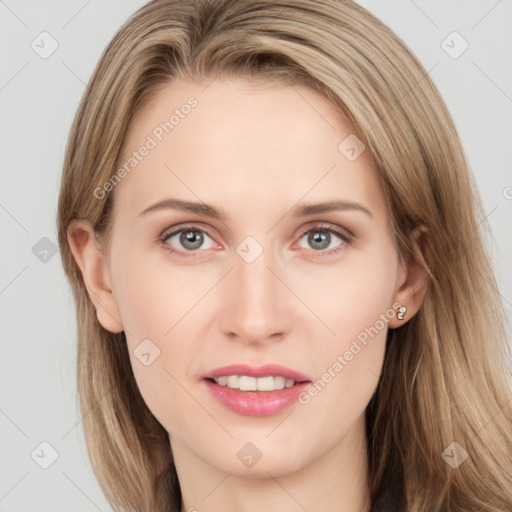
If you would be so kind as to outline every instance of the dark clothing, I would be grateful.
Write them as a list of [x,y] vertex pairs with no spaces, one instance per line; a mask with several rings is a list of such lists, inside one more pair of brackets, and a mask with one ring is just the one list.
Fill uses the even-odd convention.
[[398,499],[396,493],[388,488],[388,490],[380,495],[378,497],[374,502],[370,512],[401,512],[402,508]]

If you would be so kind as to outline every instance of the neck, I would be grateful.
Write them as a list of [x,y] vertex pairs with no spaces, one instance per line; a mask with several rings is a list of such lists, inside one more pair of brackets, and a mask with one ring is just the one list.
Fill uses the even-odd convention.
[[[309,512],[368,512],[371,507],[368,483],[368,466],[364,414],[341,442],[325,453],[312,457],[310,462],[292,471],[282,471],[278,475],[275,467],[264,467],[262,458],[258,477],[237,474],[232,470],[224,471],[203,460],[174,438],[170,441],[182,495],[182,512],[212,512],[221,510],[225,512],[299,512],[305,510]],[[290,457],[289,465],[293,466],[294,457]]]

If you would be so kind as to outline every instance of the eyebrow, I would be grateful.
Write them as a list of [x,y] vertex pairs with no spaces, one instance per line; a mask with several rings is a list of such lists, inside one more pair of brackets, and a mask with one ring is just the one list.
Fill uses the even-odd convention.
[[[220,209],[206,203],[186,201],[175,199],[165,199],[148,207],[139,214],[139,217],[150,212],[169,209],[189,212],[208,217],[220,220],[224,220],[226,216]],[[292,217],[297,218],[335,211],[343,211],[352,210],[361,212],[373,218],[373,216],[370,210],[358,203],[344,200],[333,200],[315,204],[303,204],[296,207],[293,211]]]

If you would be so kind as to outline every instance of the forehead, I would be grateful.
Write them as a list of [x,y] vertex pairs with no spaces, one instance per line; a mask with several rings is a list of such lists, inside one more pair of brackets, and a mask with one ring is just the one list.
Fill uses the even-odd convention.
[[115,189],[117,207],[138,214],[152,202],[173,197],[221,205],[225,209],[240,204],[262,212],[273,206],[291,206],[305,196],[310,200],[339,197],[349,194],[355,199],[378,206],[383,197],[375,174],[364,151],[356,160],[348,159],[344,151],[347,145],[357,144],[353,130],[333,104],[318,93],[304,86],[258,80],[217,78],[210,82],[199,83],[175,79],[159,90],[145,106],[132,118],[117,168],[123,167],[128,171]]

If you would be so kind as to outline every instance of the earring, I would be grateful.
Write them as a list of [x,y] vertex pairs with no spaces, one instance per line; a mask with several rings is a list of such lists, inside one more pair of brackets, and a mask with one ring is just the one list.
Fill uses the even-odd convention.
[[405,313],[407,312],[407,308],[403,305],[402,304],[399,308],[397,317],[399,320],[403,320],[404,318]]

